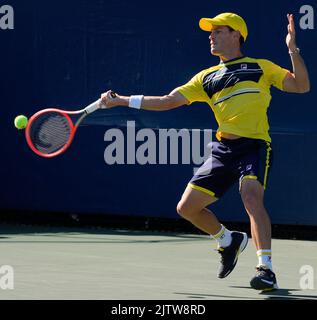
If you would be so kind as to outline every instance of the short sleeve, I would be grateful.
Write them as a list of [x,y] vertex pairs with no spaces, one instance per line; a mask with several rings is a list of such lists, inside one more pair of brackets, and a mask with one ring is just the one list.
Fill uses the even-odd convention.
[[289,72],[290,71],[279,66],[268,60],[262,60],[264,64],[265,69],[264,70],[265,77],[267,78],[269,83],[280,90],[283,90],[283,82],[285,78],[285,77]]
[[192,79],[185,84],[175,89],[184,96],[190,103],[190,104],[194,102],[204,102],[208,101],[208,96],[204,90],[203,88],[202,81],[203,72],[199,72],[201,73],[196,74]]

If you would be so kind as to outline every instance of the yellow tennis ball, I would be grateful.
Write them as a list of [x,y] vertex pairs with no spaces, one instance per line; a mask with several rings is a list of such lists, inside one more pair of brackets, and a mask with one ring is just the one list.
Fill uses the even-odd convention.
[[28,118],[27,117],[23,115],[21,115],[17,116],[14,120],[14,124],[17,129],[23,129],[27,126],[28,120]]

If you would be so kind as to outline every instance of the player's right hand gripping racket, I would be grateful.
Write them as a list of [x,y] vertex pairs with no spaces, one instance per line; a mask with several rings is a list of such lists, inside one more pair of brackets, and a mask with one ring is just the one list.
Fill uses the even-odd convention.
[[[97,100],[83,109],[75,111],[68,111],[55,108],[50,108],[41,110],[34,114],[29,120],[25,131],[26,141],[33,152],[40,156],[48,158],[58,156],[67,150],[71,144],[73,140],[78,127],[87,115],[92,113],[100,108],[100,100]],[[116,97],[115,93],[111,92],[112,98]],[[75,122],[71,119],[75,116],[76,118]]]

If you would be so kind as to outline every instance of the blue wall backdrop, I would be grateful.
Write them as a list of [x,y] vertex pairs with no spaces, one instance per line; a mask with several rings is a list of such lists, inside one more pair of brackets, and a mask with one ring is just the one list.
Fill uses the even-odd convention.
[[[236,12],[244,17],[249,27],[249,36],[243,52],[249,56],[268,59],[290,70],[291,64],[285,43],[287,21],[286,14],[292,12],[295,16],[298,43],[309,70],[311,81],[311,92],[303,95],[289,94],[272,89],[273,98],[269,111],[272,138],[275,155],[266,202],[273,224],[317,225],[317,197],[316,186],[317,176],[316,125],[317,33],[316,18],[312,29],[303,28],[316,17],[300,12],[307,7],[317,14],[317,0],[284,0],[235,1],[201,0],[191,4],[180,0],[165,1],[125,0],[46,0],[12,1],[0,1],[0,6],[11,5],[14,10],[14,30],[0,30],[1,96],[0,126],[1,142],[0,173],[1,177],[0,210],[25,210],[84,213],[96,213],[177,218],[175,206],[193,172],[193,164],[108,165],[103,156],[110,142],[104,141],[105,132],[112,128],[119,128],[126,132],[127,121],[135,121],[136,129],[151,128],[157,133],[160,128],[217,129],[212,112],[207,105],[197,104],[166,112],[137,111],[126,108],[98,111],[82,125],[71,148],[62,156],[52,159],[41,158],[31,152],[25,142],[24,133],[13,128],[13,118],[19,114],[31,115],[43,107],[56,106],[69,109],[77,109],[97,99],[101,93],[110,88],[121,94],[162,95],[183,84],[199,71],[217,63],[218,59],[210,55],[208,35],[197,27],[199,19],[227,11]],[[214,210],[222,221],[248,221],[242,206],[237,184],[214,206]]]

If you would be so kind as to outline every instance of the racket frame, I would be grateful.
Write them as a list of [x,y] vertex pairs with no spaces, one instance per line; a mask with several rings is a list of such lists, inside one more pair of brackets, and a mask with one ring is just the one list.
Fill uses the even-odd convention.
[[[25,135],[27,143],[33,152],[42,157],[51,158],[61,154],[66,151],[72,142],[74,138],[77,129],[79,125],[86,116],[91,113],[101,108],[101,99],[97,99],[99,100],[93,102],[87,106],[83,109],[75,111],[71,111],[54,108],[49,108],[41,110],[37,112],[32,116],[30,118],[26,127],[25,131]],[[39,151],[34,145],[31,138],[30,133],[31,126],[34,120],[40,116],[49,112],[53,112],[58,113],[65,117],[69,124],[70,128],[70,136],[67,142],[63,147],[52,153],[46,154]],[[77,120],[75,124],[71,119],[69,115],[77,115],[83,113]],[[110,93],[111,98],[115,98],[116,94],[112,91]]]
[[[65,152],[73,141],[76,131],[81,121],[85,118],[87,114],[92,112],[87,112],[86,108],[81,110],[75,111],[71,111],[63,110],[55,108],[48,108],[39,111],[34,114],[29,120],[27,126],[25,130],[25,135],[27,143],[33,152],[42,157],[51,158],[59,155]],[[65,117],[69,125],[70,129],[70,136],[67,142],[63,147],[52,153],[46,154],[39,151],[34,145],[31,138],[30,131],[33,121],[37,119],[40,116],[49,112],[54,112],[59,114]],[[75,115],[83,113],[76,122],[75,125],[69,115]]]

